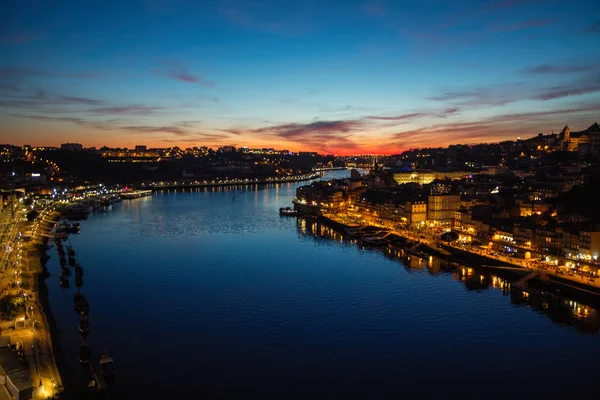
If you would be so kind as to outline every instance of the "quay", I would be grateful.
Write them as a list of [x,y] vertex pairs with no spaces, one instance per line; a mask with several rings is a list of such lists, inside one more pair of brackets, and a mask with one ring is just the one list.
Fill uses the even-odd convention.
[[[410,236],[389,228],[378,227],[373,225],[349,225],[337,220],[331,215],[308,214],[302,216],[324,224],[342,233],[360,238],[363,245],[371,245],[371,241],[375,243],[380,247],[385,245],[385,248],[394,249],[401,249],[404,253],[422,258],[430,255],[453,263],[458,262],[475,267],[481,267],[485,269],[493,269],[504,274],[512,275],[515,285],[511,288],[548,298],[555,298],[559,293],[577,298],[585,299],[593,304],[598,304],[600,300],[600,290],[595,286],[562,276],[556,276],[549,271],[523,265],[507,258],[494,258],[487,254],[472,252],[453,246],[448,243],[435,245],[432,241]],[[365,240],[378,235],[377,241]],[[534,288],[527,283],[535,281]],[[544,289],[537,289],[538,285]],[[542,279],[546,276],[550,279]]]
[[321,178],[323,173],[313,172],[315,173],[288,176],[272,177],[262,179],[254,178],[243,178],[206,180],[164,182],[154,182],[148,185],[141,184],[144,187],[151,187],[151,190],[163,190],[187,188],[197,188],[220,187],[229,186],[252,185],[262,184],[285,183],[301,182]]
[[141,197],[148,196],[152,195],[152,190],[136,190],[132,191],[122,192],[120,195],[121,199],[133,199]]

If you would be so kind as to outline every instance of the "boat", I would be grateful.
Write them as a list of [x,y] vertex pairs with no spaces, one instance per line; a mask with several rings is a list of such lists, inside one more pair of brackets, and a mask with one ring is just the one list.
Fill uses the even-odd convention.
[[74,223],[70,225],[67,225],[66,232],[70,234],[79,234],[80,232],[80,224],[78,223]]
[[79,330],[82,335],[82,336],[86,336],[89,332],[91,327],[91,325],[88,318],[86,316],[82,316],[79,323]]
[[84,294],[80,292],[78,292],[73,295],[74,299],[74,310],[80,314],[85,315],[89,314],[89,304],[86,299]]
[[91,354],[91,351],[85,340],[82,340],[81,345],[80,343],[78,354],[78,358],[80,363],[85,364],[89,363]]
[[67,261],[64,255],[65,254],[61,254],[59,257],[59,262],[61,266],[62,268],[62,266],[66,266],[67,265]]
[[105,350],[100,356],[100,370],[102,374],[107,381],[113,380],[115,375],[114,361],[108,354]]
[[75,253],[72,247],[71,246],[67,246],[67,252],[69,257],[74,257],[75,255]]
[[289,207],[284,207],[286,208],[280,208],[279,210],[279,214],[282,216],[297,216],[298,212],[295,210]]
[[70,268],[64,265],[61,265],[61,274],[66,277],[70,276],[71,272]]

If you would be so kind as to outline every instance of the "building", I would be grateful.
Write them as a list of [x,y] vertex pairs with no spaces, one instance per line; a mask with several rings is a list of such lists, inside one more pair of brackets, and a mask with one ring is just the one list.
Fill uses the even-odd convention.
[[407,202],[404,207],[404,218],[406,218],[408,224],[415,226],[426,223],[427,217],[427,203],[423,201],[415,201],[413,202]]
[[33,394],[33,386],[30,377],[29,369],[13,354],[9,347],[4,347],[0,349],[0,381],[6,388],[13,399],[22,400],[32,399]]
[[63,143],[60,148],[61,150],[76,151],[82,151],[83,149],[83,145],[78,143]]
[[457,180],[474,175],[480,174],[479,172],[459,171],[414,171],[410,172],[398,172],[393,174],[393,178],[398,184],[417,183],[422,185],[431,183],[435,180],[443,180],[448,179]]
[[444,194],[440,194],[438,195],[431,195],[428,197],[427,216],[428,221],[437,225],[450,226],[454,224],[455,216],[455,212],[460,208],[460,195]]
[[569,127],[566,125],[560,133],[558,138],[559,142],[559,150],[566,151],[579,151],[584,149],[588,150],[598,150],[600,147],[600,126],[596,123],[593,124],[585,130],[578,132],[571,132]]

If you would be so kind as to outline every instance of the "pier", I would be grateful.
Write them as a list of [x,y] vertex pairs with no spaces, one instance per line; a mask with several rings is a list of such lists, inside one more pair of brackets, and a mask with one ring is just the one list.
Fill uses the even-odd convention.
[[120,194],[120,198],[123,199],[133,199],[146,196],[151,196],[152,194],[152,190],[136,190],[132,191],[123,192]]

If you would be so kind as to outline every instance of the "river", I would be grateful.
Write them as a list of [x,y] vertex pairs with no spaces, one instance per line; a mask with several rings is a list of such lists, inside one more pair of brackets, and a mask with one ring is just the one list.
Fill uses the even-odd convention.
[[[435,262],[399,260],[379,250],[363,249],[331,230],[300,219],[278,216],[278,208],[291,205],[296,188],[304,183],[266,186],[167,191],[113,205],[104,212],[95,212],[81,224],[81,235],[71,235],[71,243],[84,270],[82,289],[90,303],[91,332],[88,337],[95,364],[103,348],[115,359],[117,375],[111,398],[128,399],[232,398],[349,398],[417,397],[468,398],[554,398],[558,393],[576,397],[591,390],[599,373],[600,336],[597,310],[565,299],[553,305],[542,299],[520,297],[500,288],[501,279],[473,269],[448,271]],[[60,268],[54,248],[47,268],[52,275],[47,281],[52,314],[59,330],[66,371],[86,393],[87,376],[76,360],[79,343],[78,316],[73,310],[74,282],[69,290],[59,287]],[[341,177],[349,171],[328,172],[325,177]]]

